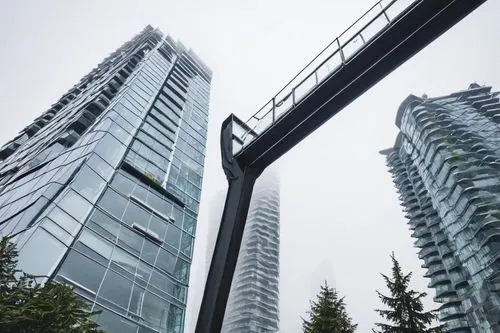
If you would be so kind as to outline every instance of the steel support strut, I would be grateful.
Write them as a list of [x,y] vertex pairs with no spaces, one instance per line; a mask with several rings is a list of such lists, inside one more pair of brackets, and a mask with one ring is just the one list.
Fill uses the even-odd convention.
[[[277,119],[273,116],[273,121],[271,126],[259,134],[243,122],[232,115],[222,123],[221,141],[222,165],[229,183],[229,187],[217,240],[206,284],[195,333],[219,333],[221,329],[226,305],[239,252],[253,188],[255,181],[262,171],[367,90],[410,58],[487,0],[415,0],[404,10],[395,17],[391,18],[391,23],[368,41],[363,48],[346,58],[343,53],[343,46],[337,37],[337,42],[342,58],[342,65],[332,73],[301,99],[297,100],[292,92],[293,106]],[[246,137],[253,137],[237,155],[233,156],[233,123],[239,127],[236,133],[246,132],[242,137],[234,136],[236,141],[243,146]],[[276,101],[272,103],[274,110]]]
[[222,125],[221,139],[222,165],[228,181],[228,190],[218,235],[206,283],[197,323],[195,333],[219,333],[222,326],[224,315],[239,252],[254,184],[261,172],[249,167],[242,169],[233,157],[232,148],[232,117],[228,117]]

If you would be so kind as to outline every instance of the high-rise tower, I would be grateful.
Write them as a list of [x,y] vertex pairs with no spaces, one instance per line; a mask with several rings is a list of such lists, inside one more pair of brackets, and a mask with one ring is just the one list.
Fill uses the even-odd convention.
[[[276,169],[270,168],[261,175],[255,184],[248,214],[237,264],[227,305],[222,329],[222,333],[276,333],[279,329],[279,266],[280,214],[279,181]],[[214,226],[218,226],[221,218],[224,197],[221,193],[217,204],[213,205],[214,209],[212,216]],[[213,249],[217,235],[218,227],[212,227],[209,232],[208,253],[210,254]],[[211,267],[209,261],[207,267]]]
[[500,112],[499,93],[492,93],[491,88],[472,84],[467,90],[436,98],[419,98],[411,95],[403,102],[398,111],[396,123],[400,130],[394,148],[384,151],[409,222],[413,237],[417,238],[415,245],[420,248],[419,255],[430,279],[429,287],[436,288],[435,302],[443,303],[438,314],[445,327],[445,332],[475,332],[487,333],[500,331]]
[[45,112],[0,149],[0,234],[13,236],[20,252],[19,267],[27,272],[74,285],[75,291],[102,313],[95,319],[108,333],[145,332],[182,332],[190,267],[202,182],[207,126],[211,72],[195,54],[159,31],[149,26],[109,56]]

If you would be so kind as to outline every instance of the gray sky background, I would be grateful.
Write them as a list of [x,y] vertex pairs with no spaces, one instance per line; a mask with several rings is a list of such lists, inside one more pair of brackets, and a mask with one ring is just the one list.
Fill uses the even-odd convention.
[[[218,140],[220,122],[232,112],[244,119],[257,110],[323,47],[373,4],[375,0],[330,1],[320,0],[298,1],[277,0],[147,1],[99,1],[95,0],[15,1],[0,0],[0,103],[2,119],[0,123],[0,142],[5,142],[48,107],[106,56],[149,24],[156,26],[193,49],[214,71],[205,177],[191,280],[187,332],[192,332],[203,284],[210,198],[226,186],[220,163]],[[466,19],[378,84],[280,160],[281,192],[281,333],[300,333],[300,316],[304,316],[310,299],[316,294],[322,281],[326,279],[346,297],[349,312],[359,324],[359,332],[368,332],[378,318],[373,311],[379,304],[375,291],[385,287],[378,273],[390,271],[389,253],[394,250],[404,269],[414,271],[414,287],[424,289],[427,284],[416,253],[384,160],[377,152],[392,145],[396,134],[394,120],[397,107],[408,94],[436,96],[466,88],[472,81],[500,88],[499,49],[498,41],[500,1],[490,0]]]

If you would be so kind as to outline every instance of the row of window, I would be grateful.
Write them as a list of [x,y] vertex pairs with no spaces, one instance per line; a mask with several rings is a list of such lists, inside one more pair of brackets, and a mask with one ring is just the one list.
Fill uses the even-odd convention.
[[[96,256],[91,250],[80,242],[76,242],[75,249],[69,252],[58,272],[56,280],[75,285],[75,290],[87,298],[110,308],[123,315],[144,320],[149,326],[166,329],[169,325],[167,320],[169,307],[173,306],[181,310],[181,304],[175,306],[175,299],[167,295],[164,291],[168,277],[153,269],[143,266],[136,269],[126,266],[128,264],[126,254],[114,247],[108,268],[89,258],[88,254]],[[150,281],[148,283],[142,279],[147,277]],[[134,277],[129,273],[134,270]]]
[[[82,95],[82,98],[71,101],[71,108],[64,112],[57,114],[51,121],[51,122],[36,134],[35,144],[27,146],[17,152],[17,160],[24,158],[28,153],[40,151],[44,144],[45,146],[53,137],[59,133],[56,127],[60,128],[68,123],[70,119],[74,118],[75,114],[80,111],[80,106],[94,98],[96,93],[100,92],[105,87],[105,83],[94,85],[92,89],[85,91],[90,92],[94,92],[94,95]],[[101,77],[101,81],[104,80],[105,77]]]
[[[173,224],[193,236],[194,228],[193,217],[189,217],[178,205],[174,204],[169,200],[150,187],[146,187],[143,183],[124,173],[117,173],[110,185],[112,188],[108,189],[101,201],[104,206],[109,207],[110,212],[119,219],[128,219],[129,225],[135,222],[139,222],[144,221],[143,226],[147,228],[147,222],[150,216],[161,219]],[[137,211],[133,217],[128,217],[126,207],[133,207],[131,212]],[[113,207],[114,200],[121,203]],[[129,204],[125,201],[131,201]]]
[[[93,135],[89,135],[87,140],[80,146],[66,151],[51,161],[47,161],[44,166],[32,172],[28,171],[18,179],[7,185],[5,187],[0,198],[0,205],[2,206],[13,201],[13,195],[18,198],[23,195],[29,193],[30,189],[35,189],[38,184],[42,185],[47,183],[55,173],[60,174],[59,168],[69,164],[89,152],[104,134],[105,133],[93,133]],[[43,182],[40,180],[43,176]]]
[[154,164],[165,172],[167,170],[169,163],[168,159],[170,154],[163,154],[153,149],[148,145],[136,139],[132,144],[131,149],[145,159]]

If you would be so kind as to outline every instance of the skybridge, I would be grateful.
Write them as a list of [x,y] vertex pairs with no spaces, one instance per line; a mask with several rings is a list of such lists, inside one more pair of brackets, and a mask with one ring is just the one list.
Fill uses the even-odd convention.
[[254,183],[262,171],[370,88],[461,20],[487,0],[382,0],[377,3],[324,49],[260,109],[250,119],[243,121],[231,114],[222,124],[221,137],[222,165],[229,183],[222,219],[198,318],[196,333],[219,333],[222,325],[224,314],[241,243]]

